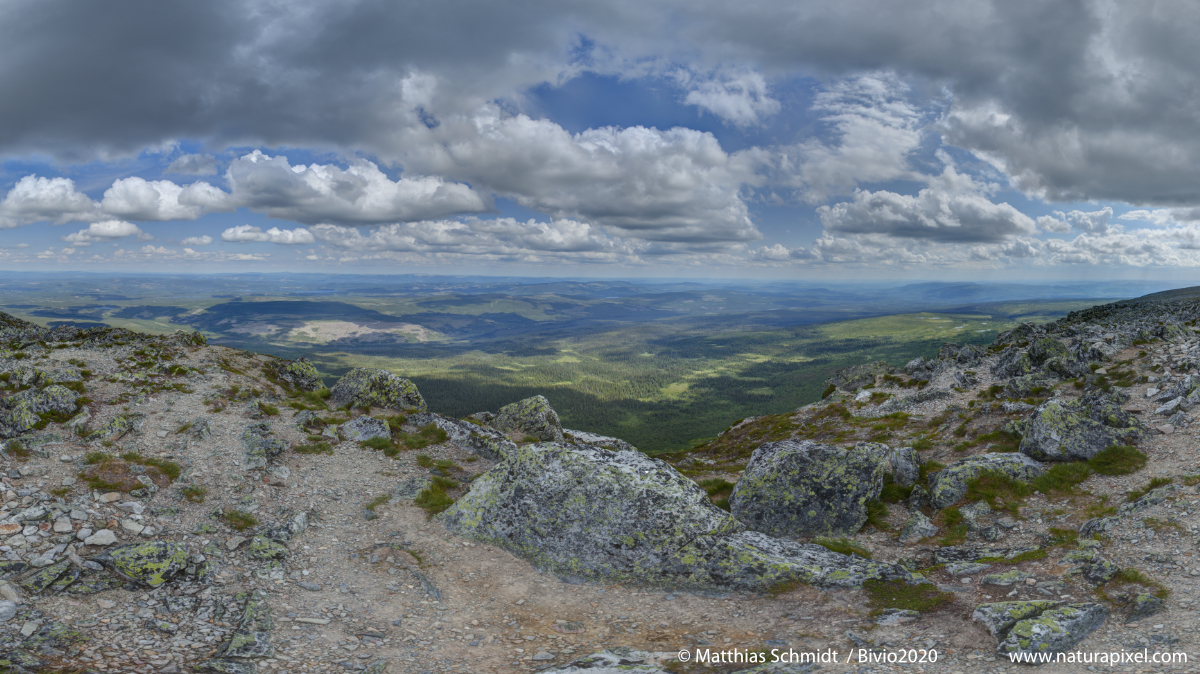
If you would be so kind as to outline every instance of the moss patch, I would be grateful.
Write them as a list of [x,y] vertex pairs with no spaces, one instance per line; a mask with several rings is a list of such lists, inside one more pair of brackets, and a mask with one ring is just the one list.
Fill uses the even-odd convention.
[[901,581],[866,580],[863,584],[863,589],[867,596],[873,615],[877,615],[888,609],[914,610],[923,613],[930,612],[952,601],[953,595],[939,590],[934,584],[923,584],[911,585]]

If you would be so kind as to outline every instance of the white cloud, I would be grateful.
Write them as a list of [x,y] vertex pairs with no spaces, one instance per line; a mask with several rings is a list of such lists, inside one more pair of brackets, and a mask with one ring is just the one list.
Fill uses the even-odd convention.
[[1110,228],[1109,224],[1113,211],[1111,207],[1106,207],[1098,211],[1088,212],[1073,210],[1068,213],[1056,211],[1055,215],[1067,222],[1073,229],[1083,232],[1094,234],[1103,234],[1108,232]]
[[303,223],[376,224],[400,221],[409,221],[487,211],[490,207],[488,200],[465,184],[448,182],[439,177],[426,176],[404,177],[392,182],[373,162],[356,159],[346,170],[333,165],[292,166],[284,156],[271,157],[257,150],[232,162],[226,173],[231,192],[229,202],[269,216]]
[[40,221],[49,221],[55,224],[93,219],[98,214],[96,204],[84,194],[76,190],[74,181],[64,177],[48,178],[29,175],[19,180],[0,203],[0,228],[9,228]]
[[216,158],[209,155],[185,154],[175,159],[166,170],[167,173],[172,173],[192,175],[215,175],[217,172],[217,165]]
[[472,115],[447,118],[428,134],[438,141],[416,144],[405,165],[424,172],[450,176],[507,197],[554,218],[588,222],[625,237],[660,242],[740,242],[761,239],[741,195],[743,188],[762,183],[756,172],[767,156],[761,149],[727,154],[712,134],[683,128],[664,130],[643,127],[590,129],[574,135],[549,120],[535,120],[523,114],[505,115],[497,106],[485,106]]
[[991,189],[968,175],[959,174],[952,166],[947,166],[940,176],[930,178],[930,186],[913,196],[886,191],[855,191],[853,201],[818,207],[817,212],[827,232],[842,234],[881,234],[887,236],[953,243],[1001,242],[1017,235],[1034,233],[1037,229],[1034,221],[1007,203],[994,204],[984,194]]
[[194,220],[209,210],[227,210],[227,196],[207,183],[200,182],[184,187],[167,180],[149,181],[137,177],[116,180],[104,195],[100,206],[107,214],[134,220],[168,221],[173,220]]
[[1038,228],[1046,232],[1057,233],[1068,233],[1071,228],[1070,224],[1061,219],[1049,216],[1039,216],[1036,221]]
[[88,228],[60,238],[63,240],[76,246],[88,246],[94,243],[105,243],[129,236],[136,236],[138,240],[150,240],[154,238],[134,224],[129,222],[116,220],[109,220],[90,224]]
[[765,262],[780,262],[792,260],[805,260],[813,258],[813,254],[804,247],[799,247],[790,249],[778,243],[771,246],[765,246],[754,250],[749,253],[749,258],[754,261]]
[[239,242],[272,243],[289,245],[298,244],[310,244],[314,242],[313,235],[306,229],[301,227],[291,230],[282,230],[274,227],[264,232],[261,228],[248,225],[243,225],[226,229],[221,236],[221,240],[229,242]]
[[777,114],[781,108],[780,103],[770,97],[766,80],[760,73],[744,67],[724,69],[702,75],[694,75],[686,71],[678,71],[676,76],[682,86],[688,90],[684,103],[700,107],[737,126],[743,127],[759,123],[761,118]]
[[214,240],[211,236],[206,235],[186,237],[179,244],[186,246],[203,246],[210,245]]
[[908,101],[908,87],[893,74],[874,73],[836,82],[816,96],[812,109],[825,113],[821,120],[830,125],[834,137],[828,141],[817,137],[778,150],[776,181],[796,187],[805,201],[818,204],[834,194],[847,193],[861,182],[879,182],[897,179],[920,179],[920,175],[909,166],[908,157],[921,143],[922,112]]
[[631,244],[607,236],[597,228],[573,220],[557,220],[549,222],[519,221],[513,218],[482,219],[470,218],[460,222],[447,220],[387,225],[372,229],[365,237],[358,229],[332,225],[317,225],[311,228],[314,236],[325,244],[342,250],[380,252],[396,252],[479,257],[493,259],[547,256],[582,261],[615,261],[632,259],[636,254]]

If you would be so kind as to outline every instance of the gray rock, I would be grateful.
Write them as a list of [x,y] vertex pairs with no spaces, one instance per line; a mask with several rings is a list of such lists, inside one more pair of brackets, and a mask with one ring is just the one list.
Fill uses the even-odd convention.
[[427,411],[427,406],[414,383],[385,370],[370,368],[356,368],[340,378],[331,391],[331,403],[338,407],[371,407],[420,412]]
[[963,575],[972,575],[991,568],[991,564],[971,562],[950,562],[945,565],[946,571],[952,575],[960,576]]
[[876,624],[883,626],[894,626],[904,624],[912,621],[920,617],[920,613],[914,610],[896,609],[885,609],[875,620]]
[[544,396],[538,395],[501,407],[490,424],[493,428],[508,433],[517,432],[545,441],[563,442],[564,438],[563,430],[558,416]]
[[392,495],[394,498],[405,499],[414,499],[417,495],[431,484],[431,479],[428,475],[411,476],[400,481],[393,490]]
[[989,453],[966,458],[947,467],[929,476],[930,494],[930,501],[934,508],[941,509],[953,504],[965,496],[968,483],[985,472],[996,471],[1018,480],[1029,481],[1043,474],[1046,469],[1044,465],[1024,455],[1015,453]]
[[272,361],[268,366],[272,375],[290,387],[306,391],[316,391],[324,387],[317,370],[306,358],[301,357],[294,360],[280,360]]
[[736,484],[729,501],[733,515],[751,529],[776,536],[801,537],[824,535],[837,536],[856,533],[867,520],[867,503],[879,496],[887,470],[877,446],[865,442],[849,450],[811,441],[782,441],[763,444],[755,450],[743,474]]
[[0,600],[0,622],[6,622],[16,616],[17,609],[17,604],[10,600]]
[[1185,399],[1181,396],[1171,400],[1157,408],[1154,413],[1163,416],[1170,416],[1183,409],[1185,409]]
[[1106,532],[1120,522],[1120,518],[1112,516],[1094,518],[1087,521],[1079,528],[1079,538],[1090,538],[1096,534]]
[[1010,560],[1022,555],[1033,552],[1040,548],[1033,547],[998,548],[963,546],[948,546],[934,550],[932,556],[934,564],[944,564],[952,562],[974,562],[982,560]]
[[106,529],[101,529],[83,540],[86,545],[105,546],[114,545],[117,541],[115,534],[110,530]]
[[361,442],[376,438],[391,439],[391,429],[387,423],[379,419],[364,415],[355,418],[339,426],[339,433],[345,440]]
[[288,443],[282,440],[269,437],[272,433],[270,424],[266,422],[259,422],[248,426],[242,433],[240,438],[244,448],[242,469],[247,470],[265,470],[270,460],[277,456],[288,447]]
[[668,664],[661,658],[652,653],[624,648],[614,648],[577,659],[565,665],[539,670],[544,674],[670,674],[662,665]]
[[471,490],[439,517],[448,529],[467,538],[496,545],[530,560],[534,565],[563,577],[664,587],[761,590],[786,582],[802,582],[821,587],[853,587],[870,578],[918,580],[913,574],[897,566],[834,553],[819,545],[782,541],[749,531],[728,513],[713,506],[706,493],[667,464],[636,452],[617,452],[584,446],[544,443],[523,446],[474,481]]
[[262,590],[255,590],[247,600],[243,610],[243,617],[232,635],[229,645],[222,656],[226,658],[250,658],[271,657],[274,653],[270,633],[273,628],[273,624],[267,602],[267,596]]
[[1026,580],[1035,576],[1017,569],[1010,569],[1010,570],[998,573],[985,575],[981,580],[981,584],[1005,587],[1022,583]]
[[637,451],[636,447],[625,441],[620,439],[577,430],[564,429],[564,436],[567,441],[576,444],[588,445],[616,451]]
[[1132,602],[1128,613],[1126,617],[1126,622],[1133,622],[1148,618],[1164,610],[1165,606],[1165,602],[1160,598],[1146,593],[1139,593],[1134,598]]
[[1046,600],[1036,600],[1032,601],[1019,601],[988,603],[977,605],[971,617],[975,620],[981,622],[998,642],[1003,640],[1011,629],[1020,621],[1031,617],[1035,617],[1055,606],[1057,602]]
[[1095,584],[1102,584],[1115,576],[1121,570],[1113,562],[1101,556],[1096,549],[1086,549],[1067,552],[1060,561],[1060,565],[1075,565],[1074,570],[1080,573],[1089,581]]
[[1107,608],[1098,603],[1079,603],[1048,609],[1036,616],[1022,619],[1010,629],[1003,640],[999,640],[998,653],[1004,655],[1015,653],[1055,653],[1069,651],[1101,625],[1107,617]]
[[912,514],[904,526],[899,536],[899,541],[904,544],[907,544],[918,541],[924,538],[935,536],[939,530],[937,526],[933,524],[931,520],[918,510],[912,512]]
[[109,549],[92,559],[118,575],[129,580],[154,588],[167,582],[186,569],[188,558],[187,546],[183,544],[164,540],[154,540],[146,542],[125,545]]
[[1132,503],[1125,503],[1118,506],[1118,516],[1126,516],[1137,513],[1164,502],[1177,490],[1177,486],[1173,484],[1169,484],[1162,487],[1157,488],[1151,491]]
[[448,441],[465,450],[473,452],[484,458],[495,461],[502,460],[507,453],[517,447],[516,443],[512,442],[504,433],[484,425],[456,419],[433,413],[426,412],[408,416],[410,423],[419,426],[424,426],[432,423],[446,432]]
[[1120,394],[1088,393],[1076,401],[1050,400],[1039,406],[1025,423],[1020,451],[1027,456],[1044,461],[1073,461],[1090,459],[1100,451],[1112,445],[1131,444],[1145,436],[1145,430],[1140,421],[1121,406],[1128,398]]

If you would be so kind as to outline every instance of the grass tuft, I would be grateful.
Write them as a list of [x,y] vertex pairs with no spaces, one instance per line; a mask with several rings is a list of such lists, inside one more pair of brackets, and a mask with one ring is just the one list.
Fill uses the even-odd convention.
[[190,502],[197,503],[203,503],[208,492],[206,487],[195,485],[190,485],[182,490],[181,494],[184,499]]
[[935,585],[926,583],[911,585],[899,580],[890,581],[876,580],[868,580],[863,583],[863,589],[867,596],[873,615],[877,615],[888,609],[914,610],[923,613],[928,613],[953,600],[953,595],[938,589]]
[[838,538],[818,537],[811,542],[822,546],[834,552],[847,555],[855,554],[866,559],[872,559],[872,554],[868,549],[845,537]]
[[223,519],[234,529],[238,531],[243,531],[255,526],[259,523],[252,514],[234,509],[227,509],[222,514]]
[[1123,475],[1132,473],[1144,467],[1147,462],[1147,456],[1131,445],[1116,445],[1107,448],[1098,453],[1087,462],[1090,468],[1096,472],[1105,475]]

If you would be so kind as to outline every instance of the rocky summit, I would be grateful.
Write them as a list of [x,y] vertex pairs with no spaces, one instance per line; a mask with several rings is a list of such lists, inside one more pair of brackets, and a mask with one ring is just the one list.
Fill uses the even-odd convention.
[[[677,672],[941,671],[1012,672],[1014,656],[1086,652],[1195,652],[1200,622],[1193,613],[1200,570],[1200,429],[1191,413],[1200,402],[1200,303],[1166,297],[1100,306],[1045,325],[1024,324],[986,345],[952,345],[900,367],[878,362],[843,370],[828,380],[823,399],[789,413],[742,419],[710,443],[651,457],[621,439],[564,427],[550,400],[540,395],[458,419],[438,413],[404,374],[368,368],[326,377],[304,358],[291,361],[208,344],[198,332],[155,337],[112,328],[43,328],[0,313],[0,671],[17,672]],[[790,650],[799,654],[842,653],[835,661],[760,662],[746,655]],[[1044,664],[1043,671],[1084,672],[1088,665]],[[704,652],[732,657],[713,663],[690,656]],[[1193,671],[1190,664],[1154,667],[1153,671]]]

